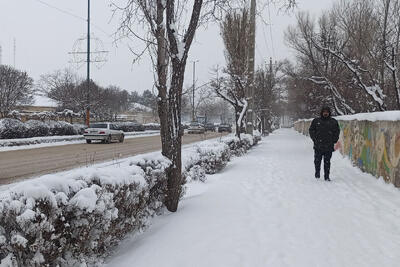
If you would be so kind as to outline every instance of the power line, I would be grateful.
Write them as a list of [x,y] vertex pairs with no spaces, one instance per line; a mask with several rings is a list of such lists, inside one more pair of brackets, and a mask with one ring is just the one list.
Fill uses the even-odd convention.
[[86,19],[78,15],[76,15],[69,11],[59,8],[44,1],[40,0],[33,0],[40,3],[48,7],[59,11],[60,12],[73,17],[80,20],[87,21]]
[[[270,56],[272,53],[270,47],[269,47],[265,31],[265,30],[264,26],[262,29],[263,33],[264,42],[266,46]],[[264,22],[266,21],[263,21],[265,25],[268,25]]]
[[16,65],[16,38],[14,38],[13,41],[13,66],[15,69]]
[[275,53],[274,44],[272,32],[272,24],[271,15],[270,8],[270,4],[268,1],[268,14],[269,18],[270,34],[271,44],[273,55],[274,59],[275,57]]
[[[41,0],[33,0],[40,3],[50,8],[58,11],[69,16],[73,17],[82,21],[87,22],[87,19],[78,15],[75,14],[69,11],[58,7]],[[94,27],[98,29],[98,30],[102,32],[109,37],[111,36],[109,33],[104,30],[99,26],[93,23],[89,23]]]
[[262,59],[263,57],[261,52],[257,44],[258,43],[255,44],[256,50],[257,52],[259,57]]

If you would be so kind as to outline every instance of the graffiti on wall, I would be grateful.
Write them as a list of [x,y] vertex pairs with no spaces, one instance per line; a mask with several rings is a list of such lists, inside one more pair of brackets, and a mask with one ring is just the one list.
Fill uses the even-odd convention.
[[[339,151],[344,155],[350,158],[352,162],[362,170],[372,174],[377,177],[383,177],[386,182],[393,183],[400,188],[400,126],[399,122],[381,121],[374,122],[370,121],[339,121],[339,125],[341,129]],[[308,129],[310,125],[311,121],[301,121],[299,125],[295,125],[296,130],[308,135]]]

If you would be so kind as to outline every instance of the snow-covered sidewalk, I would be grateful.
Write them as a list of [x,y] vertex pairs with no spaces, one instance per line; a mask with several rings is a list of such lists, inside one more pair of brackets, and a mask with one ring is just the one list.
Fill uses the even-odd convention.
[[364,266],[399,266],[400,258],[400,190],[358,170],[339,154],[335,152],[332,162],[332,183],[313,179],[313,155],[312,144],[307,138],[290,129],[281,129],[264,139],[262,143],[251,151],[247,156],[233,160],[223,172],[209,177],[205,184],[193,183],[189,185],[188,192],[177,213],[165,215],[154,219],[153,224],[146,232],[123,242],[105,266],[114,267],[134,266],[139,267],[197,267],[271,266],[275,267],[286,266],[308,267],[317,266]]

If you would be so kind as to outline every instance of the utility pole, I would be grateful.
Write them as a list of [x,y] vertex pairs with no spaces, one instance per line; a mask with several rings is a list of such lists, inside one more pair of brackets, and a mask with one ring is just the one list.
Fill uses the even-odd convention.
[[195,60],[194,62],[193,60],[193,80],[192,97],[192,121],[195,121],[195,84],[196,66],[196,62],[200,61],[199,60]]
[[14,38],[13,41],[13,66],[15,69],[16,65],[16,38]]
[[255,46],[256,24],[256,0],[251,0],[250,13],[250,49],[248,63],[248,69],[249,73],[248,82],[247,95],[248,107],[247,116],[246,133],[253,135],[253,121],[254,99],[254,81],[255,59]]
[[88,10],[87,29],[87,96],[86,119],[86,124],[89,128],[90,120],[90,0],[88,0]]
[[72,59],[70,62],[78,65],[78,69],[86,64],[87,71],[86,84],[86,94],[84,97],[86,101],[85,105],[86,113],[84,117],[86,126],[89,126],[90,124],[91,97],[91,91],[90,86],[91,82],[90,75],[90,65],[93,63],[102,63],[106,62],[106,55],[109,51],[103,49],[99,50],[95,48],[94,51],[91,51],[91,43],[94,43],[95,47],[99,47],[103,48],[103,45],[100,39],[95,37],[90,31],[91,28],[90,25],[91,22],[90,17],[91,12],[90,7],[90,0],[87,0],[87,33],[83,34],[83,36],[77,39],[73,47],[73,51],[68,53],[68,54],[72,55]]
[[392,73],[395,87],[396,91],[397,103],[397,107],[400,111],[400,89],[399,87],[397,73],[396,74],[397,69],[396,54],[395,48],[393,45],[391,53],[392,61],[392,66],[393,70]]

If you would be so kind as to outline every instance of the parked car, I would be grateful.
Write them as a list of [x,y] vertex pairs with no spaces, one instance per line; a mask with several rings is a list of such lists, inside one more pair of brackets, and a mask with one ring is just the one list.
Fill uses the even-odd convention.
[[160,130],[160,124],[158,123],[148,123],[143,125],[145,130]]
[[206,123],[205,125],[205,129],[206,131],[210,131],[215,132],[216,130],[216,128],[214,124],[212,123]]
[[130,132],[145,131],[145,129],[144,125],[141,124],[136,122],[118,122],[116,125],[124,132]]
[[183,129],[187,130],[189,128],[190,124],[189,122],[184,122],[181,124]]
[[218,131],[219,133],[226,132],[231,133],[232,131],[232,127],[228,124],[221,124],[220,126],[219,124]]
[[193,122],[189,124],[188,133],[191,134],[198,134],[205,133],[205,129],[203,124],[197,122]]
[[83,134],[86,141],[89,145],[92,141],[101,141],[104,143],[110,143],[113,141],[117,141],[121,143],[124,141],[124,132],[121,130],[119,128],[116,124],[110,123],[94,123],[89,125],[89,128],[85,129],[84,134]]

